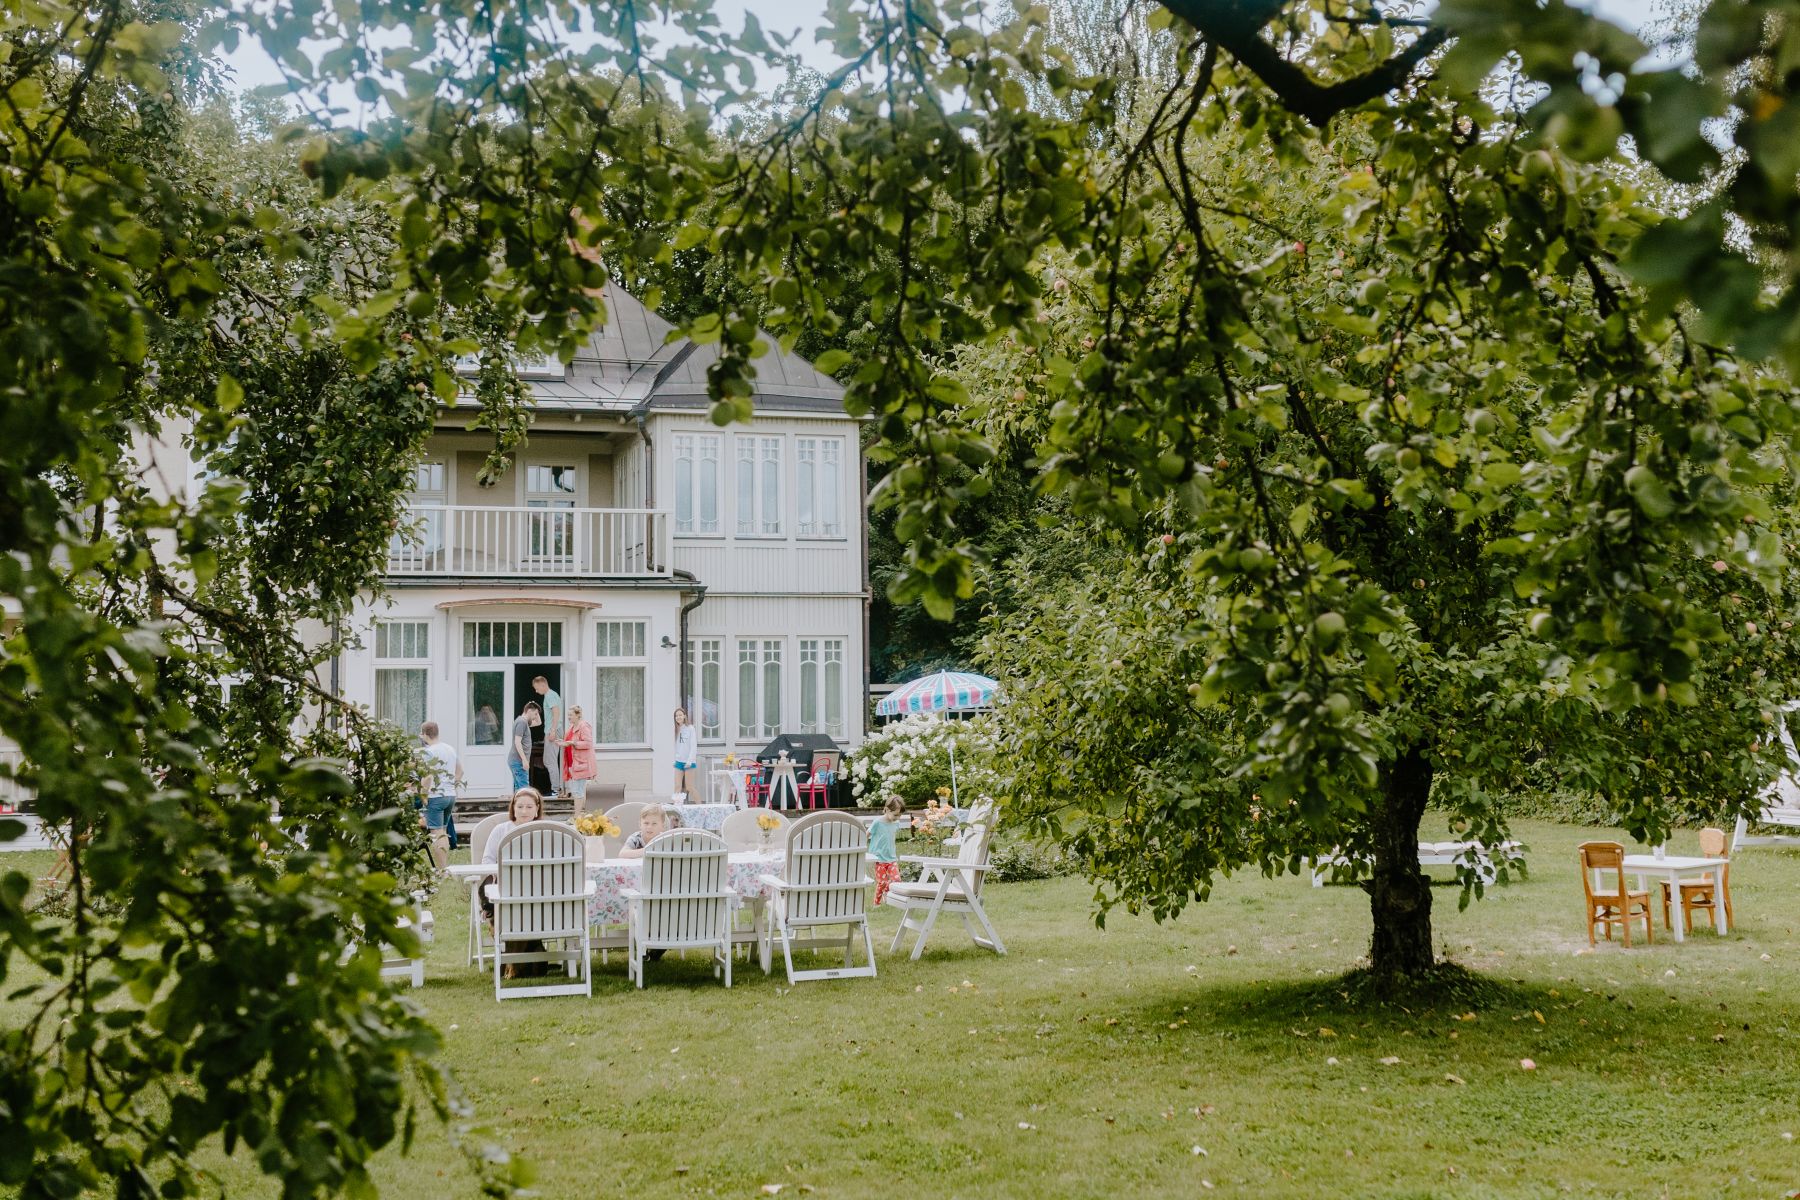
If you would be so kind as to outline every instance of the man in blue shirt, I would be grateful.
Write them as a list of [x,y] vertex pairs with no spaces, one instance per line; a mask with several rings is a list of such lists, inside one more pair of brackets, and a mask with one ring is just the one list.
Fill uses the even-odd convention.
[[562,745],[565,727],[563,701],[559,694],[550,688],[547,678],[540,675],[531,680],[533,688],[539,697],[543,715],[545,743],[544,760],[553,793],[560,793],[563,787],[562,774]]

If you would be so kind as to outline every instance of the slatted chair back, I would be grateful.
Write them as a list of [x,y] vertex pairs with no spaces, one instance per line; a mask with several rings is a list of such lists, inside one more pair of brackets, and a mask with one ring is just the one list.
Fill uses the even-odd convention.
[[654,839],[646,849],[640,885],[642,921],[638,939],[649,944],[673,947],[716,944],[729,935],[730,919],[726,843],[719,834],[706,830],[684,829],[667,832]]
[[587,930],[584,843],[570,825],[555,821],[533,821],[511,829],[499,846],[495,879],[495,934],[497,942],[579,937]]
[[475,825],[469,837],[470,862],[476,864],[481,863],[494,829],[507,820],[507,814],[503,811],[485,817]]
[[[993,802],[984,800],[972,807],[964,823],[964,834],[957,858],[960,863],[973,866],[986,865],[989,856],[994,826],[997,822],[997,812]],[[965,886],[969,877],[973,877],[975,894],[980,895],[986,871],[959,873],[959,883]]]
[[[1624,846],[1616,842],[1587,842],[1579,845],[1584,891],[1591,907],[1595,900],[1615,905],[1624,911],[1627,890],[1623,868]],[[1613,873],[1609,882],[1605,874],[1608,870]]]
[[605,858],[616,858],[620,856],[625,842],[633,834],[639,831],[642,811],[648,806],[642,802],[626,802],[614,806],[605,813],[619,827],[619,835],[603,835]]
[[865,866],[868,837],[863,824],[847,814],[820,811],[795,821],[787,833],[785,879],[790,889],[786,918],[789,925],[800,926],[858,921],[865,917],[868,879]]
[[762,844],[762,831],[758,823],[759,816],[767,815],[760,811],[738,810],[726,815],[719,831],[729,850],[742,851],[759,849]]

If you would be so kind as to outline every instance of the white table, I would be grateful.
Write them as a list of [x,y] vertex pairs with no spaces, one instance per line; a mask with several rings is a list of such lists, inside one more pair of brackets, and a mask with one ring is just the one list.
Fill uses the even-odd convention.
[[485,959],[485,954],[480,948],[480,940],[478,907],[479,903],[478,894],[482,884],[494,874],[495,868],[492,864],[478,863],[449,864],[445,869],[446,875],[466,883],[469,891],[468,900],[470,911],[466,961],[469,966],[480,966],[479,960]]
[[744,769],[722,769],[712,769],[711,774],[714,796],[727,795],[737,808],[748,807],[747,779],[750,772]]
[[1634,854],[1623,857],[1622,872],[1636,875],[1638,890],[1649,891],[1648,879],[1667,880],[1672,892],[1669,921],[1674,941],[1685,941],[1685,915],[1680,899],[1680,884],[1683,879],[1698,880],[1711,876],[1718,900],[1713,907],[1716,932],[1722,937],[1727,933],[1721,883],[1723,870],[1731,861],[1727,858],[1681,857],[1674,856],[1658,857],[1653,854]]

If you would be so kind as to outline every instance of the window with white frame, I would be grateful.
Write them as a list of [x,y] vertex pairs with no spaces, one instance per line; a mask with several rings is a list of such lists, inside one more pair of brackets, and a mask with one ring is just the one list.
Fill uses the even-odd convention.
[[[525,473],[525,506],[531,509],[571,510],[576,507],[577,484],[576,468],[572,465],[538,463],[527,465]],[[565,562],[574,557],[574,514],[570,512],[531,513],[528,517],[528,560],[538,564]]]
[[799,642],[799,673],[800,731],[808,733],[824,732],[835,738],[845,738],[844,674],[845,640],[841,638],[801,638]]
[[782,531],[781,473],[782,469],[782,438],[778,436],[745,436],[736,438],[736,488],[737,494],[736,533],[741,536],[779,536]]
[[646,624],[641,621],[602,621],[597,623],[595,647],[596,685],[593,722],[595,742],[599,745],[641,745],[646,742],[647,672]]
[[429,650],[429,621],[378,621],[375,627],[375,709],[377,717],[407,731],[416,731],[428,718]]
[[738,642],[738,735],[745,738],[772,737],[782,730],[782,639],[744,639]]
[[694,638],[690,643],[688,674],[691,690],[686,702],[690,719],[697,725],[699,738],[710,741],[722,739],[722,638]]
[[466,621],[463,625],[463,658],[555,659],[563,657],[563,626],[561,621]]
[[675,512],[675,531],[679,534],[716,534],[720,532],[719,512],[721,435],[705,433],[678,433],[673,435]]
[[843,492],[845,444],[842,438],[796,438],[797,533],[803,537],[840,537],[844,536],[843,509]]
[[426,460],[413,467],[411,485],[407,494],[407,510],[402,519],[403,524],[390,540],[389,555],[391,562],[423,568],[437,565],[435,560],[444,548],[444,534],[448,496],[448,466],[444,460]]

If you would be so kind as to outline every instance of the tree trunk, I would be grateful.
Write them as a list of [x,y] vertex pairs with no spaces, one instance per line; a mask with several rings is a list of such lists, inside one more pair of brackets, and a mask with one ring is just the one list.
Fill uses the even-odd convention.
[[1374,874],[1365,886],[1370,896],[1373,929],[1370,952],[1372,970],[1377,976],[1421,978],[1435,965],[1431,921],[1431,884],[1418,862],[1418,833],[1430,793],[1433,769],[1420,746],[1407,749],[1383,771],[1381,808],[1374,816]]

